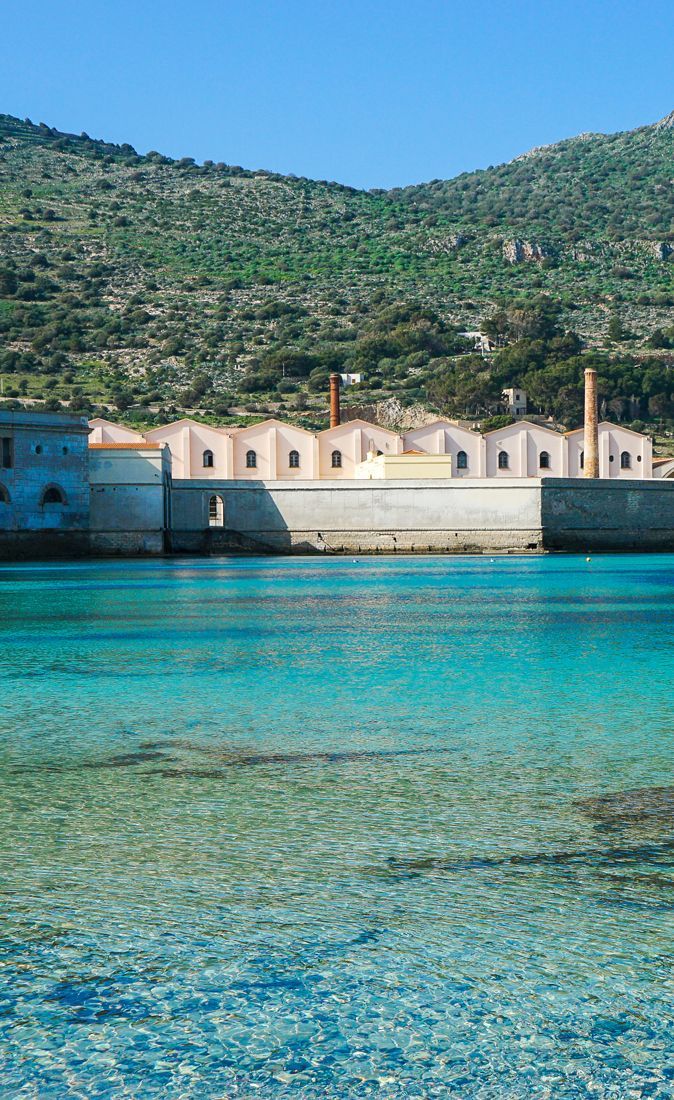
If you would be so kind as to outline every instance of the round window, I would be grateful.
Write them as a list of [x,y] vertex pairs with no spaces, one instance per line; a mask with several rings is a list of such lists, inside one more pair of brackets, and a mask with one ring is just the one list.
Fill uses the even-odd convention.
[[40,454],[41,454],[43,449],[41,444],[36,444],[35,449],[35,454],[39,455]]

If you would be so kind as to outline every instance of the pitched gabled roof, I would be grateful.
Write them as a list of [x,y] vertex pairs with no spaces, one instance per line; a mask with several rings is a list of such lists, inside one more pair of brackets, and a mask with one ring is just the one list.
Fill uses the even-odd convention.
[[452,420],[444,418],[437,418],[428,423],[401,433],[402,435],[407,436],[426,429],[436,427],[439,425],[445,425],[451,428],[470,434],[479,438],[481,434],[474,430],[467,428]]
[[483,434],[485,437],[496,434],[501,434],[514,428],[526,427],[544,431],[554,435],[558,438],[562,438],[561,434],[553,429],[543,425],[526,420],[518,420],[513,423],[500,428],[493,429]]
[[[597,428],[604,428],[614,430],[619,430],[636,436],[641,439],[648,438],[647,433],[639,433],[622,425],[618,425],[608,421],[600,421]],[[564,433],[567,437],[575,435],[579,433],[584,434],[584,427],[580,427]]]
[[129,433],[136,436],[139,439],[143,439],[143,434],[134,429],[122,424],[116,423],[101,417],[97,417],[88,421],[89,429],[94,429],[97,427],[106,427]]
[[[97,426],[102,425],[114,427],[124,427],[124,425],[120,425],[105,418],[99,417],[94,417],[96,418],[91,418],[88,422],[90,426]],[[126,430],[132,430],[131,428]]]
[[251,425],[235,429],[235,434],[242,434],[249,431],[272,426],[299,432],[313,437],[315,433],[301,427],[285,422],[279,420],[275,418],[270,418]]
[[141,439],[137,442],[112,442],[88,443],[88,449],[101,450],[128,450],[135,451],[147,449],[158,450],[167,445],[157,442],[149,442]]
[[399,433],[364,420],[361,418],[357,418],[349,421],[343,421],[338,425],[334,427],[321,430],[317,433],[319,436],[331,432],[335,432],[341,429],[354,426],[358,426],[376,430],[394,436],[399,436]]
[[168,429],[176,428],[180,426],[192,426],[196,428],[200,428],[226,435],[233,434],[228,428],[220,428],[194,420],[190,418],[182,418],[154,428],[145,433],[145,437],[148,438],[155,435],[159,432],[164,432]]

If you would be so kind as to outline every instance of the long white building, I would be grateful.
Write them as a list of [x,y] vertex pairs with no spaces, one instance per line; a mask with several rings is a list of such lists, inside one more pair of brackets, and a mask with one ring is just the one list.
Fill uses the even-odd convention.
[[[563,434],[532,422],[520,421],[482,435],[442,418],[402,435],[362,420],[349,421],[316,433],[273,419],[242,428],[217,428],[185,418],[142,434],[100,418],[90,421],[90,443],[141,445],[145,443],[166,444],[170,450],[173,480],[199,479],[253,481],[363,479],[401,475],[407,457],[416,477],[487,478],[584,477],[584,432],[582,428]],[[654,470],[650,437],[608,422],[601,422],[599,426],[599,478],[645,479],[660,475],[660,466]],[[387,463],[374,458],[401,456],[402,460],[390,465],[395,474],[387,474]],[[424,464],[423,456],[448,456],[448,461]]]

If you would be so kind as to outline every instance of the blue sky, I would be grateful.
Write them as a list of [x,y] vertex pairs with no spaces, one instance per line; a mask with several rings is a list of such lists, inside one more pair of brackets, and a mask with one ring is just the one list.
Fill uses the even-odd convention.
[[627,129],[653,121],[674,110],[674,70],[670,56],[674,33],[673,0],[462,0],[312,0],[45,0],[3,0],[0,40],[0,111],[148,150],[339,181],[361,187],[388,187],[453,175],[506,160],[529,148],[581,132]]

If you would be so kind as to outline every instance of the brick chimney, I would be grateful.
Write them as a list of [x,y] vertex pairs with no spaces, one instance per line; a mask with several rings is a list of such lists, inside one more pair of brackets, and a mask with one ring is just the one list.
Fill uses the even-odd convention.
[[598,429],[597,371],[591,368],[586,368],[584,372],[585,382],[584,441],[584,476],[588,478],[599,478]]
[[339,373],[332,373],[330,376],[330,428],[339,426],[341,422],[340,403],[340,391],[341,379]]

